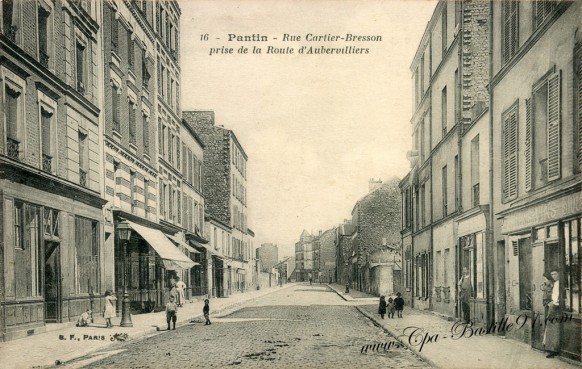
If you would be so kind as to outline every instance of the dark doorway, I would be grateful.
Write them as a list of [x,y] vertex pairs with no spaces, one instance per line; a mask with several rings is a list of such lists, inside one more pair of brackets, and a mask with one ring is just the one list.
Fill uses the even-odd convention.
[[60,243],[52,241],[45,241],[45,258],[44,279],[45,321],[49,323],[59,322],[61,318],[61,313],[60,309],[61,305],[61,293],[60,276],[61,272],[59,258],[60,260]]

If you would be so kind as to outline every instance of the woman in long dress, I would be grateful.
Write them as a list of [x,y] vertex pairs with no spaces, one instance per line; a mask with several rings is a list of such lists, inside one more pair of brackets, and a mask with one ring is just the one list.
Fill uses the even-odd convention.
[[545,349],[548,353],[545,357],[550,358],[558,355],[560,350],[560,320],[562,313],[560,301],[562,293],[560,287],[559,273],[557,269],[553,269],[550,273],[553,281],[551,296],[551,300],[548,305],[549,307],[547,316],[543,342]]
[[115,302],[117,299],[113,293],[111,293],[113,292],[109,290],[105,292],[105,306],[104,315],[103,315],[106,320],[106,328],[112,328],[111,318],[116,317]]

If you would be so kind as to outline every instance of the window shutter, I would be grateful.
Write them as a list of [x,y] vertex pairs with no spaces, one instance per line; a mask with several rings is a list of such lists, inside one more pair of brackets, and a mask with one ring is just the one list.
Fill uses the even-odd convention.
[[560,178],[561,170],[560,145],[560,73],[559,72],[550,76],[548,80],[547,117],[547,155],[548,159],[547,172],[548,181],[554,180]]
[[513,255],[516,256],[518,256],[519,252],[518,243],[518,241],[514,240],[515,241],[511,241],[513,251]]
[[514,107],[504,118],[503,122],[504,134],[503,146],[504,160],[504,200],[510,200],[516,197],[517,193],[517,111]]
[[532,132],[531,109],[531,97],[525,100],[526,109],[525,128],[525,146],[524,150],[525,162],[525,190],[528,191],[532,189]]

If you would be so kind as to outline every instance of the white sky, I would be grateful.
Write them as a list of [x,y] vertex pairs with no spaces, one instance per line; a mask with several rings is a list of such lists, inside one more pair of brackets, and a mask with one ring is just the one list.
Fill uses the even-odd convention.
[[[304,229],[315,232],[328,229],[349,217],[356,201],[367,193],[369,178],[403,177],[409,169],[406,152],[411,146],[412,81],[409,67],[419,42],[436,4],[433,0],[351,1],[328,0],[302,1],[214,1],[190,0],[179,2],[182,10],[181,26],[182,110],[207,109],[215,111],[217,123],[234,131],[248,156],[248,225],[256,233],[255,246],[268,242],[279,244],[279,256],[293,255],[293,246]],[[308,34],[335,34],[382,35],[383,42],[282,42],[283,33],[304,37]],[[300,46],[321,47],[357,46],[371,49],[368,55],[296,55]],[[259,34],[279,38],[268,42],[227,42],[229,33],[240,35]],[[296,48],[295,55],[265,55],[266,45]],[[263,47],[263,55],[235,54],[242,45]],[[235,55],[209,55],[209,47],[234,47]],[[200,36],[209,33],[209,41],[201,41]]]

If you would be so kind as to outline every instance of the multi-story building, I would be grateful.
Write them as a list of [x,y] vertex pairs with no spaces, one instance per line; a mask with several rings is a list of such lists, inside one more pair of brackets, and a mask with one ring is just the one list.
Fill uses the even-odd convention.
[[343,285],[351,285],[352,281],[353,281],[351,277],[354,273],[352,270],[352,266],[358,260],[353,253],[352,242],[352,237],[354,230],[351,220],[344,219],[343,223],[338,225],[336,229],[337,234],[336,239],[337,244],[336,251],[336,282]]
[[104,241],[107,236],[102,219],[103,192],[101,139],[103,126],[100,119],[102,90],[101,31],[99,25],[101,10],[98,4],[91,2],[47,1],[24,1],[15,0],[1,2],[2,21],[0,25],[0,109],[3,122],[0,126],[0,215],[1,255],[0,340],[8,340],[44,331],[47,323],[73,321],[88,307],[100,310],[102,292],[113,287],[113,246]]
[[[180,171],[180,112],[174,85],[165,80],[179,80],[177,55],[171,55],[171,45],[176,48],[177,28],[172,27],[174,40],[169,43],[167,25],[181,13],[175,2],[157,3],[146,1],[124,2],[104,1],[99,3],[102,7],[102,17],[104,85],[104,102],[101,116],[104,127],[103,133],[105,150],[105,199],[109,202],[105,209],[106,233],[117,233],[121,222],[132,229],[130,241],[126,242],[116,237],[107,237],[106,242],[115,246],[115,286],[120,297],[127,287],[133,312],[148,311],[162,307],[167,299],[172,278],[193,266],[194,262],[184,254],[189,254],[188,247],[183,241],[181,192],[182,188],[182,175]],[[169,65],[161,71],[160,64]],[[165,235],[173,237],[171,242]],[[121,307],[121,297],[117,303]]]
[[268,243],[263,243],[257,250],[257,256],[261,261],[261,265],[264,271],[270,270],[273,267],[278,263],[278,248],[276,244]]
[[315,249],[317,250],[315,263],[316,275],[318,282],[332,283],[336,281],[336,227],[324,231],[320,231],[317,237],[314,238]]
[[298,282],[313,280],[315,268],[314,262],[315,258],[315,252],[314,248],[313,237],[307,230],[303,230],[299,240],[295,245],[295,257],[296,261],[295,278]]
[[236,291],[241,292],[250,288],[252,281],[253,266],[251,258],[251,248],[254,235],[249,232],[247,220],[247,163],[248,157],[233,131],[215,124],[215,116],[213,111],[183,111],[184,124],[190,125],[201,138],[205,144],[203,181],[207,219],[212,223],[209,236],[213,240],[215,229],[218,237],[220,227],[224,232],[222,254],[213,256],[214,273],[222,276],[215,275],[214,280],[221,279],[224,287],[228,293]]
[[[492,156],[492,209],[491,221],[494,225],[494,271],[490,287],[495,293],[495,315],[498,319],[508,317],[513,321],[520,315],[537,316],[543,321],[545,313],[540,288],[543,273],[558,268],[560,280],[562,310],[571,317],[561,324],[561,355],[580,360],[580,261],[582,206],[580,194],[582,179],[582,117],[580,108],[582,101],[582,35],[580,27],[581,9],[576,2],[519,1],[515,2],[492,2],[491,114],[490,123],[493,137],[490,149]],[[507,336],[521,339],[536,348],[543,348],[543,324],[526,325],[522,330],[509,332]]]
[[419,45],[411,67],[415,84],[415,105],[412,119],[413,149],[408,155],[413,167],[405,180],[400,183],[403,202],[402,235],[406,296],[416,308],[431,309],[452,316],[459,313],[455,303],[456,283],[464,266],[469,268],[473,287],[471,303],[472,316],[481,320],[489,319],[489,303],[485,280],[486,264],[491,252],[487,246],[488,214],[489,192],[481,184],[488,179],[487,152],[481,148],[490,142],[487,124],[489,100],[487,92],[489,43],[488,31],[490,15],[489,3],[485,1],[457,2],[439,1]]
[[204,252],[205,248],[198,245],[206,241],[204,231],[204,204],[205,204],[202,185],[203,161],[203,156],[204,144],[201,139],[191,127],[183,123],[180,131],[182,163],[181,167],[182,171],[182,226],[185,231],[185,241],[192,243],[200,249],[194,256],[194,261],[200,264],[189,270],[183,271],[183,279],[187,286],[186,297],[199,296],[205,296],[208,292],[208,265],[209,261],[207,256]]
[[[386,182],[369,180],[369,193],[357,201],[352,211],[352,223],[354,227],[354,232],[352,236],[352,256],[354,263],[351,278],[354,282],[354,287],[361,291],[372,293],[379,293],[379,275],[387,273],[379,270],[389,268],[389,284],[392,285],[394,271],[400,269],[393,263],[387,263],[380,255],[393,249],[400,245],[400,192],[398,188],[398,180],[394,178]],[[391,285],[388,290],[395,290]]]

